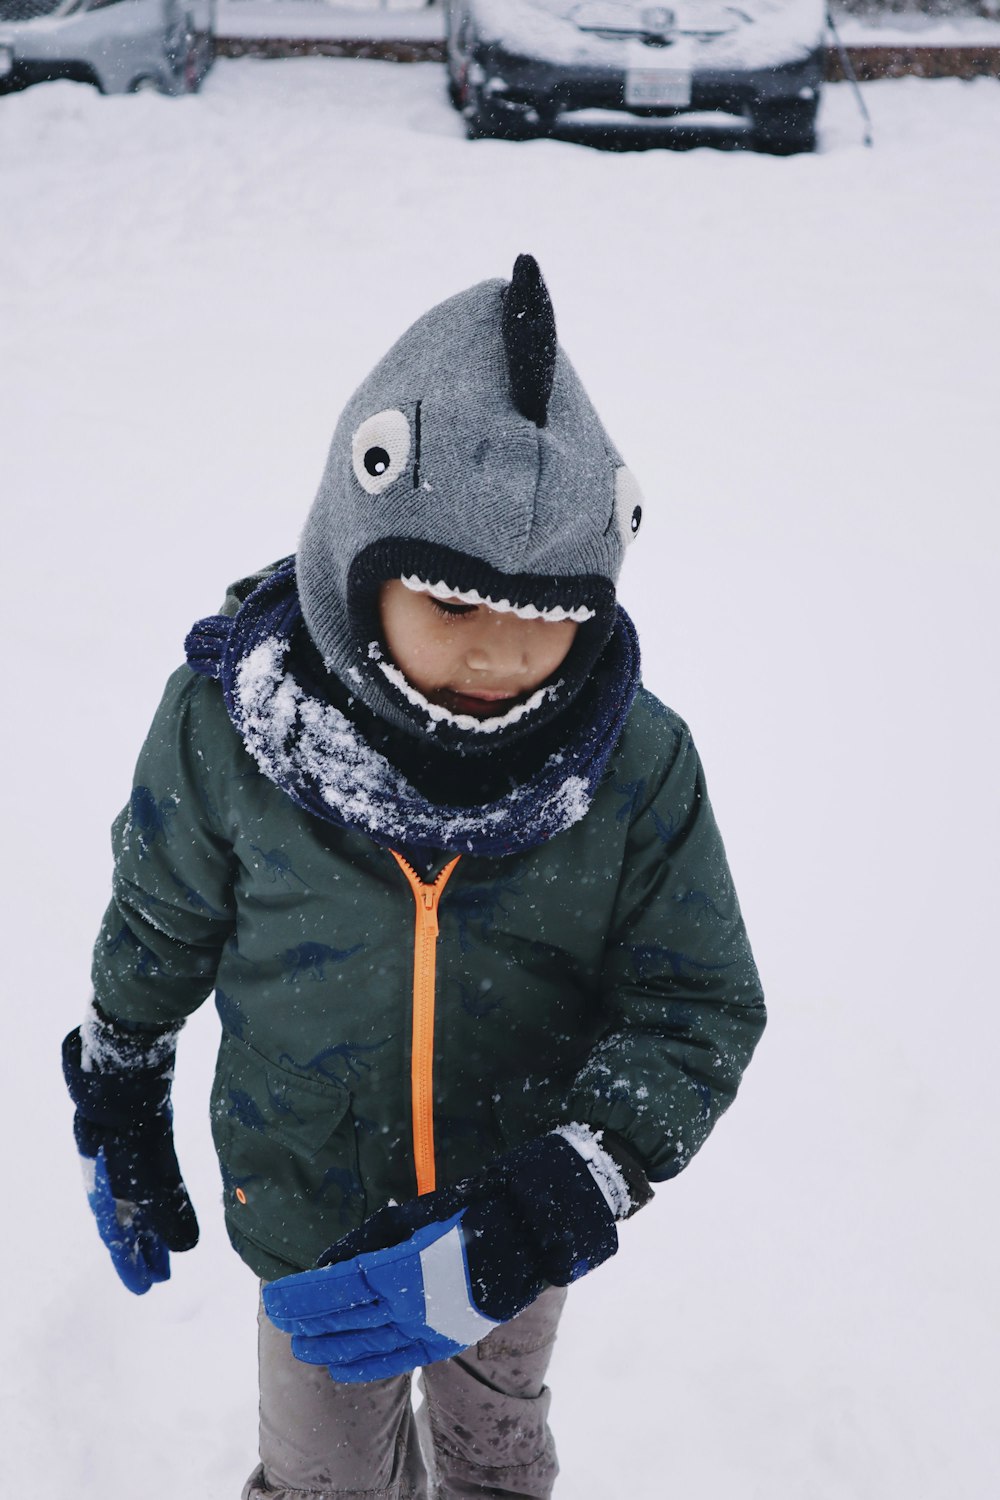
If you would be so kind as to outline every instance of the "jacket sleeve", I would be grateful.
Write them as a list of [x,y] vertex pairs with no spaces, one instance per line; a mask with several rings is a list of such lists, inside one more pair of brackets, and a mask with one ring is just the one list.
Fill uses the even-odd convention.
[[197,1008],[212,990],[223,946],[235,928],[231,846],[221,828],[212,761],[199,711],[200,695],[215,688],[184,666],[171,677],[139,757],[130,799],[112,826],[114,860],[113,892],[95,948],[92,975],[95,999],[104,1016],[136,1026],[174,1025]]
[[733,1098],[765,1024],[763,996],[695,746],[685,725],[671,714],[676,742],[669,764],[633,818],[627,838],[622,873],[602,975],[602,1001],[607,1020],[605,1032],[575,1079],[567,1110],[568,1116],[609,1132],[625,1142],[652,1181],[671,1179],[687,1165]]

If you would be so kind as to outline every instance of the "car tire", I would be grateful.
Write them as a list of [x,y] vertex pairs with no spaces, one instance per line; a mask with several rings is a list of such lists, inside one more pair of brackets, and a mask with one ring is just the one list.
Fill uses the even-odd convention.
[[751,108],[754,144],[757,149],[774,155],[786,155],[813,152],[817,145],[816,124],[818,98],[755,103]]
[[455,109],[459,111],[463,110],[465,91],[462,80],[455,72],[450,57],[447,66],[447,92],[450,102]]
[[468,99],[464,108],[467,138],[471,140],[496,139],[515,141],[525,141],[539,133],[540,122],[537,115],[524,106],[500,105],[484,93],[480,86],[468,88]]
[[155,92],[163,94],[169,91],[158,74],[140,74],[130,84],[128,90],[129,94],[151,93]]
[[192,32],[185,58],[183,74],[185,92],[191,94],[198,93],[215,60],[215,40],[207,34]]

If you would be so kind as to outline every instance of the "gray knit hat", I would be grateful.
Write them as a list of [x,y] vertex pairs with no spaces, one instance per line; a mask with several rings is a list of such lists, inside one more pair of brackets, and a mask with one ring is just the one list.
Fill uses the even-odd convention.
[[[607,641],[614,624],[614,589],[626,547],[639,528],[642,499],[557,340],[551,303],[535,259],[521,255],[510,282],[486,280],[429,310],[391,348],[351,398],[337,424],[319,492],[306,522],[297,556],[297,582],[306,625],[327,666],[371,709],[390,723],[470,750],[489,749],[550,717],[576,693]],[[400,578],[411,587],[533,617],[539,614],[582,622],[569,655],[552,681],[501,718],[473,719],[426,703],[388,658],[378,624],[377,587],[388,578]]]

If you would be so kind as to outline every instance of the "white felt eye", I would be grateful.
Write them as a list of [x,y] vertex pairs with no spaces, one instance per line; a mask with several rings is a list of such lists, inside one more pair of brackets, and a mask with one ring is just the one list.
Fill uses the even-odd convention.
[[638,533],[643,515],[642,493],[637,481],[629,469],[621,466],[615,473],[615,507],[619,531],[626,546],[632,542]]
[[401,473],[406,465],[410,446],[410,433],[408,421],[402,411],[391,409],[373,415],[360,424],[352,439],[352,459],[355,476],[362,487],[369,494],[376,495],[385,490]]

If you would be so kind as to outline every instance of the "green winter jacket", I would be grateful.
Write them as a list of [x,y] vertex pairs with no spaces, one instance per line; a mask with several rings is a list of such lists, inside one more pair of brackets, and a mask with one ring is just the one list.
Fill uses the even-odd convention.
[[143,1025],[176,1022],[214,993],[223,1030],[210,1109],[231,1240],[249,1267],[269,1279],[311,1266],[325,1248],[381,1205],[460,1179],[508,1147],[570,1119],[609,1129],[625,1140],[655,1182],[684,1168],[731,1101],[765,1022],[760,986],[690,732],[678,717],[642,690],[588,814],[532,852],[491,859],[464,854],[445,875],[446,854],[426,882],[382,846],[308,815],[257,769],[230,722],[218,683],[183,667],[172,676],[139,759],[131,800],[114,824],[114,893],[95,952],[94,989],[101,1010],[114,1019]]

